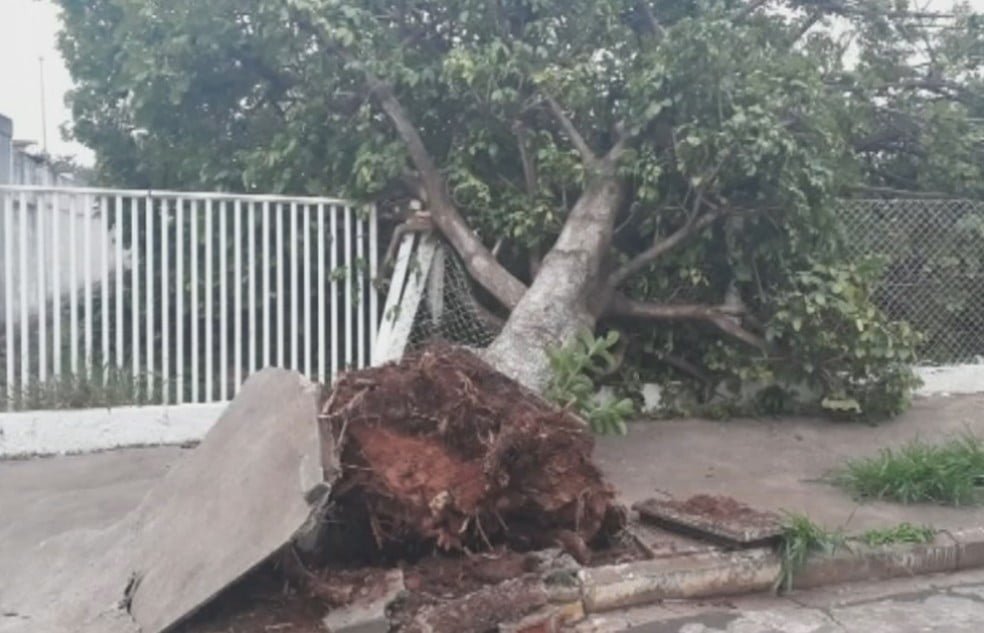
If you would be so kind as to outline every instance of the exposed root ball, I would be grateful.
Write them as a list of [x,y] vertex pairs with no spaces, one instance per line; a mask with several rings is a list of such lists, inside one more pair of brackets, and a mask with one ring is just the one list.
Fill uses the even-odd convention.
[[624,523],[624,511],[614,503],[615,494],[591,460],[593,438],[580,419],[546,402],[499,373],[468,351],[447,346],[433,346],[411,355],[399,363],[348,374],[339,380],[325,406],[323,421],[340,446],[344,472],[335,489],[335,500],[347,515],[363,515],[369,523],[377,550],[433,543],[446,550],[481,550],[503,542],[520,549],[558,545],[584,557],[588,545],[617,531]]

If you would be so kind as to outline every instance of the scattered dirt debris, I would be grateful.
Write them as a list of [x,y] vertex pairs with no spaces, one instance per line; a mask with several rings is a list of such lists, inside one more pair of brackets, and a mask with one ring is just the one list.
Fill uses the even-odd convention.
[[649,500],[638,503],[634,507],[643,519],[672,528],[681,529],[734,544],[745,545],[771,540],[781,534],[781,518],[776,514],[755,509],[726,496],[698,495],[682,501],[670,500]]
[[321,621],[328,609],[323,603],[293,589],[285,582],[282,570],[268,563],[228,589],[190,620],[174,629],[176,633],[325,633]]
[[[175,633],[267,633],[273,631],[286,631],[290,633],[324,633],[322,619],[332,609],[357,601],[371,600],[382,586],[388,570],[379,568],[326,568],[317,572],[318,582],[296,581],[282,559],[276,563],[269,563],[223,593],[220,597],[187,623],[177,628]],[[503,547],[491,552],[472,556],[437,554],[403,567],[406,593],[394,606],[391,621],[396,631],[414,631],[418,615],[426,612],[429,618],[449,618],[470,602],[470,596],[476,595],[476,604],[487,604],[486,597],[500,595],[493,588],[520,579],[533,584],[532,575],[540,570],[542,560],[535,554],[513,552]],[[497,613],[507,614],[513,611],[512,606],[498,603]],[[479,621],[488,616],[477,614]]]
[[[405,558],[409,550],[434,546],[446,551],[485,551],[503,543],[518,551],[560,546],[584,563],[590,558],[590,547],[602,544],[625,524],[625,511],[615,503],[615,492],[592,461],[593,436],[580,419],[546,402],[499,373],[468,351],[440,344],[407,356],[399,363],[347,374],[340,379],[325,404],[322,422],[341,448],[342,476],[334,489],[335,513],[330,524],[349,524],[349,532],[371,533],[370,558]],[[350,539],[341,538],[347,552],[352,552]],[[355,529],[350,528],[353,520],[363,522]]]

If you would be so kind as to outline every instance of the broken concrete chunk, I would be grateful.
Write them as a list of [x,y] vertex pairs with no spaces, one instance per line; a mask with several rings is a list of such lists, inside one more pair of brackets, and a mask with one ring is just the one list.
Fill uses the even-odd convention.
[[324,619],[323,623],[329,633],[387,633],[390,627],[387,617],[387,608],[404,593],[405,589],[403,571],[398,569],[386,574],[382,587],[382,591],[345,607],[332,610]]
[[482,633],[496,629],[500,622],[518,621],[549,603],[549,595],[542,581],[533,575],[504,582],[498,585],[484,588],[457,599],[427,608],[418,615],[408,629],[414,633]]
[[[132,569],[136,583],[130,599],[130,612],[144,633],[164,632],[189,616],[296,537],[303,526],[311,526],[312,509],[322,507],[334,482],[325,480],[324,473],[339,473],[338,463],[323,464],[323,459],[334,459],[334,450],[323,451],[323,443],[331,447],[332,437],[321,438],[318,423],[320,387],[296,373],[283,370],[265,370],[250,378],[199,446],[183,460],[150,493],[139,511]],[[120,597],[128,578],[120,578]]]

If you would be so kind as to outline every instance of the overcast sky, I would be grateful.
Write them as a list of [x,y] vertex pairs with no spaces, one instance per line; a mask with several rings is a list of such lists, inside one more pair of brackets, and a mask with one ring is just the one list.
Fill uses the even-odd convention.
[[[49,150],[56,154],[74,154],[84,162],[91,162],[91,151],[63,139],[59,131],[61,125],[69,120],[71,115],[64,103],[64,95],[71,87],[71,79],[56,48],[56,38],[59,27],[58,11],[50,0],[0,0],[0,113],[13,118],[16,138],[41,141],[43,136],[39,72],[39,58],[43,57],[45,61],[47,120]],[[925,0],[934,8],[947,8],[952,5],[952,0]],[[970,5],[984,12],[984,0],[970,0]]]

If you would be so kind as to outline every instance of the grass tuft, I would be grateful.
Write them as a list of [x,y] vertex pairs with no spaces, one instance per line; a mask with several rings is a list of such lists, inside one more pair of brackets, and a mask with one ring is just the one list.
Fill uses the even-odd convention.
[[781,573],[776,585],[775,590],[791,591],[793,587],[794,577],[803,567],[810,556],[816,554],[832,554],[846,542],[842,532],[832,532],[815,523],[803,514],[787,514],[779,547],[779,554],[781,562]]
[[880,546],[898,544],[923,544],[931,542],[935,537],[936,530],[927,526],[915,526],[909,523],[902,523],[892,528],[870,530],[862,534],[858,539],[870,546]]
[[881,500],[890,500],[906,504],[930,502],[952,505],[967,505],[981,502],[981,487],[984,482],[984,441],[970,434],[941,445],[932,445],[916,440],[896,450],[884,449],[875,457],[850,461],[834,478],[835,482],[858,497]]

